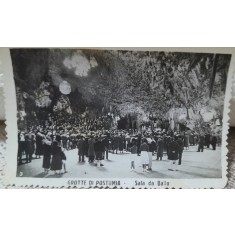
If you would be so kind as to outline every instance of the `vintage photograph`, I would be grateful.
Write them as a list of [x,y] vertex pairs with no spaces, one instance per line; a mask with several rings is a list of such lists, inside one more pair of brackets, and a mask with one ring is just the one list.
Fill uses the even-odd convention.
[[231,54],[196,53],[143,50],[122,50],[117,48],[112,50],[90,49],[10,49],[16,93],[17,105],[18,148],[16,177],[98,179],[126,178],[124,179],[185,179],[222,178],[222,156],[221,151],[222,131],[225,93]]

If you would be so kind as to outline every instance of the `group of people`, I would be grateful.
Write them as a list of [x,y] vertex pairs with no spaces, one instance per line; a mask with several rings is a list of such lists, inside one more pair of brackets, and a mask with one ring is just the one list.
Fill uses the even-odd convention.
[[94,164],[99,167],[104,165],[103,160],[109,158],[109,153],[117,154],[120,153],[131,153],[131,170],[135,169],[135,162],[139,158],[144,171],[152,171],[152,159],[156,154],[156,160],[162,160],[165,153],[170,161],[170,165],[169,170],[176,170],[176,164],[182,165],[182,153],[192,145],[198,145],[198,152],[202,152],[205,146],[209,147],[210,143],[215,151],[218,140],[217,137],[207,134],[198,135],[193,132],[175,133],[171,131],[160,130],[153,132],[144,131],[140,133],[136,130],[106,130],[102,128],[99,130],[94,131],[72,128],[70,126],[54,129],[54,125],[42,127],[42,126],[32,128],[27,132],[19,132],[18,137],[19,144],[18,153],[18,164],[22,164],[22,156],[25,155],[25,163],[29,163],[34,159],[43,157],[42,167],[47,174],[51,169],[56,173],[67,172],[66,167],[66,158],[65,151],[77,149],[78,153],[78,163],[85,162],[86,157],[89,164]]

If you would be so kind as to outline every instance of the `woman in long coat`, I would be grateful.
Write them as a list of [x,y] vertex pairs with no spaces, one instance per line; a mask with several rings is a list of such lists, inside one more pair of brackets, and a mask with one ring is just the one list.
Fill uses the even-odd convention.
[[43,162],[43,166],[45,173],[48,173],[50,168],[51,154],[51,148],[52,140],[49,134],[48,134],[43,141],[44,145],[44,149]]
[[93,137],[91,137],[88,141],[88,151],[89,163],[93,163],[95,158],[95,151],[94,147],[95,141]]
[[61,148],[58,143],[57,141],[54,141],[51,149],[52,157],[51,166],[51,170],[55,171],[55,173],[56,175],[58,170],[59,172],[59,174],[62,168],[62,152]]

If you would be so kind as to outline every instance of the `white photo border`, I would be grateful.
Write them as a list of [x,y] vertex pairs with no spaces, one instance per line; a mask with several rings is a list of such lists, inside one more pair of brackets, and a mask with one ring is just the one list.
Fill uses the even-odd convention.
[[[235,70],[235,48],[175,48],[171,47],[165,48],[154,47],[156,48],[142,47],[135,48],[111,47],[109,48],[90,48],[88,49],[109,50],[119,50],[158,51],[202,53],[211,53],[230,54],[232,55],[227,79],[225,99],[224,101],[223,124],[222,139],[221,152],[222,178],[211,178],[189,179],[159,179],[155,178],[149,179],[122,179],[118,178],[106,179],[97,179],[85,178],[81,179],[77,178],[55,178],[57,179],[48,178],[18,177],[16,176],[17,168],[17,148],[18,144],[17,135],[17,114],[16,94],[11,57],[9,48],[0,48],[0,60],[3,73],[5,102],[7,139],[6,144],[6,166],[4,170],[4,185],[9,186],[13,185],[17,187],[30,187],[69,188],[150,188],[222,188],[226,186],[227,182],[227,156],[228,152],[227,145],[227,138],[229,127],[229,122],[230,102],[232,95],[232,81],[234,80]],[[109,182],[119,181],[120,185],[111,186]],[[146,185],[135,185],[135,180],[144,182]],[[150,182],[154,182],[154,186],[150,186]]]

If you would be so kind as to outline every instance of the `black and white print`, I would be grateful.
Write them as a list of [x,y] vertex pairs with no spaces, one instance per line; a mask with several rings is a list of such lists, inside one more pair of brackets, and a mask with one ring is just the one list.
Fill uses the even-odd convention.
[[57,49],[11,49],[10,53],[12,61],[17,103],[18,150],[17,155],[17,177],[96,179],[114,178],[137,179],[185,179],[222,178],[222,165],[221,152],[223,117],[226,86],[231,55],[225,54],[131,50]]

